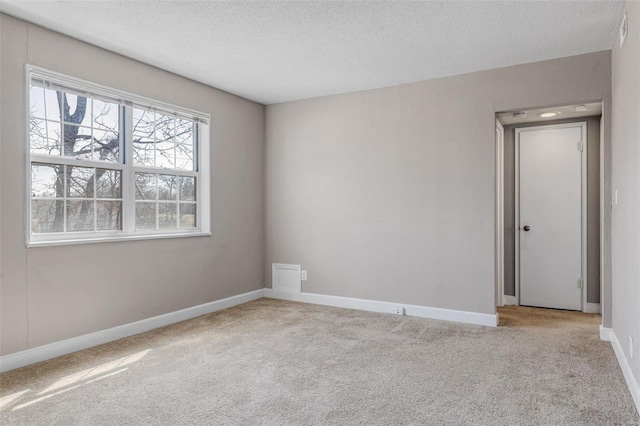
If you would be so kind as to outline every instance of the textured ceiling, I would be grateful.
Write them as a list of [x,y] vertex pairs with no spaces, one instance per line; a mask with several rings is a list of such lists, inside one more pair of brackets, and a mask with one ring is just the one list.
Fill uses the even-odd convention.
[[175,1],[32,1],[0,0],[0,9],[4,12],[88,42],[241,96],[266,104],[393,85],[493,68],[609,49],[613,43],[623,7],[623,1],[571,1],[539,2],[535,1],[487,2],[239,2]]

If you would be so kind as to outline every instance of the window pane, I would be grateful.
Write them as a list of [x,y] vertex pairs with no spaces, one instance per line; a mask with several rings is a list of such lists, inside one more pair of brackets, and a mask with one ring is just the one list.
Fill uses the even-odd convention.
[[81,167],[67,166],[67,196],[76,198],[93,198],[94,194],[94,168],[89,168]]
[[94,200],[84,200],[82,201],[67,201],[67,232],[94,231]]
[[133,135],[133,155],[134,165],[140,166],[153,167],[155,163],[154,140],[149,138],[137,135]]
[[155,113],[155,137],[157,141],[169,141],[174,142],[175,130],[175,118],[171,116]]
[[119,105],[115,103],[111,103],[96,99],[93,99],[93,127],[98,129],[105,130],[117,133],[119,132],[119,127],[120,109]]
[[30,115],[37,118],[53,120],[61,120],[60,113],[60,109],[57,95],[55,91],[39,86],[32,84],[30,88]]
[[187,177],[183,176],[179,178],[180,180],[180,200],[185,201],[195,201],[195,177]]
[[136,108],[132,108],[133,120],[132,124],[133,128],[133,159],[135,165],[153,167],[155,164],[155,140],[154,136],[155,124],[155,112],[143,110]]
[[195,161],[194,156],[195,152],[194,145],[194,122],[190,120],[179,119],[173,116],[133,108],[133,138],[134,164],[141,166],[175,169],[194,170]]
[[64,209],[64,205],[62,200],[31,200],[31,231],[34,233],[42,233],[61,232],[63,231]]
[[119,160],[118,154],[119,150],[119,134],[115,131],[98,130],[94,129],[93,132],[94,150],[93,159],[98,160],[115,161]]
[[91,128],[84,127],[68,124],[64,124],[64,137],[63,144],[64,150],[64,155],[67,156],[86,159],[92,159],[92,135]]
[[31,153],[49,155],[61,155],[61,124],[57,122],[38,120],[40,119],[30,118],[30,143]]
[[122,198],[121,185],[121,172],[117,170],[101,169],[96,169],[96,178],[97,182],[96,193],[96,198]]
[[133,116],[133,134],[139,136],[147,138],[153,139],[154,135],[154,128],[155,116],[154,112],[140,109],[134,107],[132,112]]
[[31,197],[44,198],[62,198],[64,195],[64,166],[39,164],[40,163],[33,163],[31,168],[32,172]]
[[193,137],[194,125],[193,121],[181,119],[175,119],[176,164],[176,168],[187,170],[194,170],[193,143]]
[[156,200],[157,184],[157,175],[153,174],[139,173],[135,173],[135,198],[138,200]]
[[159,229],[166,229],[177,228],[177,203],[159,203],[159,207],[158,211],[159,217]]
[[193,121],[180,119],[175,119],[175,135],[176,143],[188,145],[193,145],[193,133],[194,125]]
[[180,228],[192,228],[196,226],[196,204],[187,204],[181,203],[179,207],[180,209]]
[[122,230],[122,217],[121,213],[122,207],[122,202],[118,201],[96,201],[96,208],[97,230]]
[[136,229],[156,229],[156,203],[152,202],[136,202]]
[[177,200],[177,191],[178,177],[173,175],[159,175],[158,186],[158,200]]
[[194,170],[194,152],[192,144],[184,144],[178,143],[176,146],[176,168],[184,170]]
[[175,168],[175,145],[170,138],[169,140],[158,140],[156,143],[156,161],[155,166],[162,168]]
[[86,97],[64,92],[63,99],[63,111],[65,111],[67,106],[69,107],[68,114],[65,114],[64,121],[70,123],[76,124],[88,127],[91,127],[91,108],[92,100]]

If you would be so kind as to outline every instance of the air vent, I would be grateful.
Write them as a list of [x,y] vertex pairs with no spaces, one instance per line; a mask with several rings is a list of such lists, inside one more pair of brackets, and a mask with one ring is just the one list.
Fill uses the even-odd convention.
[[272,289],[290,292],[301,292],[301,265],[281,264],[274,263],[272,266]]

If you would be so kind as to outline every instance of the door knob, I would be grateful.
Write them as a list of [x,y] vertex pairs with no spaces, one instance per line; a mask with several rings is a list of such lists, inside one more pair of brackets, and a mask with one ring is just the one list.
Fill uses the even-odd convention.
[[528,231],[530,230],[530,226],[526,225],[523,227],[524,231]]

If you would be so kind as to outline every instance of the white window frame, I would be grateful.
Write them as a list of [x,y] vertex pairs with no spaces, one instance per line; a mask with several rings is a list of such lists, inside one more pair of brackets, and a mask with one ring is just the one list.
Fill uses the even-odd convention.
[[[115,89],[28,64],[25,67],[25,132],[26,181],[25,236],[26,246],[30,247],[153,239],[205,236],[211,236],[210,156],[210,115]],[[30,90],[31,82],[34,77],[54,81],[61,86],[70,88],[77,93],[86,93],[88,97],[105,97],[116,100],[126,108],[120,108],[121,118],[125,123],[125,132],[120,131],[120,161],[116,162],[73,158],[62,156],[50,156],[39,154],[31,154],[30,119]],[[121,170],[122,206],[122,230],[114,231],[62,232],[60,233],[32,233],[31,228],[32,174],[31,167],[32,163],[94,167]],[[127,123],[132,123],[133,107],[151,109],[169,115],[193,120],[198,124],[194,137],[194,147],[195,155],[194,170],[183,170],[171,168],[143,167],[133,165],[133,129]],[[135,230],[135,172],[196,177],[196,227],[158,230]]]

